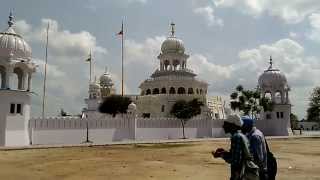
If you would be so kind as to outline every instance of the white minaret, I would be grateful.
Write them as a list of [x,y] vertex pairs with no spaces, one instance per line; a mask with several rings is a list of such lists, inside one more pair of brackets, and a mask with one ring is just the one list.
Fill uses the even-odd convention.
[[4,31],[0,33],[0,110],[0,146],[12,146],[29,145],[30,141],[28,133],[28,123],[30,116],[31,105],[30,103],[32,94],[31,89],[31,83],[32,75],[36,69],[36,65],[31,62],[31,48],[20,35],[15,32],[13,27],[14,23],[14,18],[11,12],[10,14],[8,24],[8,28]]
[[266,135],[288,135],[290,128],[290,123],[291,105],[289,97],[289,93],[290,89],[286,78],[284,74],[280,72],[280,70],[273,68],[272,58],[270,56],[270,64],[267,70],[265,70],[263,74],[259,77],[258,87],[261,92],[261,96],[270,98],[274,104],[273,111],[269,112],[262,112],[260,116],[262,121],[264,121],[262,129]]

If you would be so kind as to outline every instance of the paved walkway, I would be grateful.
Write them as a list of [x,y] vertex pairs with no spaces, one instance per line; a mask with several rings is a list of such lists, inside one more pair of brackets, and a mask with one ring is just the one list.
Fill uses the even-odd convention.
[[[170,143],[179,143],[192,142],[213,141],[225,141],[229,138],[196,138],[192,139],[181,139],[161,140],[151,140],[139,141],[141,140],[136,141],[132,140],[120,141],[113,142],[101,144],[93,143],[71,144],[63,144],[43,145],[36,145],[24,146],[4,147],[0,147],[0,150],[15,150],[36,149],[41,149],[56,148],[77,147],[86,147],[101,146],[120,145],[141,144],[149,144]],[[320,132],[316,133],[310,133],[301,135],[287,136],[277,136],[267,137],[267,139],[281,139],[302,138],[311,138],[309,137],[316,138],[320,138]]]

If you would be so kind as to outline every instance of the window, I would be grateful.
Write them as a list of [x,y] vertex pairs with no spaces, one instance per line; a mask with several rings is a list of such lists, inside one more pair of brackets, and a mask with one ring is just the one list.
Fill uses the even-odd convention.
[[284,118],[284,113],[282,112],[280,112],[280,118]]
[[276,115],[279,120],[280,117],[280,112],[277,112]]
[[266,119],[271,119],[271,114],[266,114]]
[[22,115],[22,104],[17,104],[17,108],[16,113],[18,113]]
[[15,104],[11,104],[10,107],[10,113],[13,114],[15,113]]
[[161,112],[164,112],[165,111],[165,107],[166,106],[162,105],[161,110]]

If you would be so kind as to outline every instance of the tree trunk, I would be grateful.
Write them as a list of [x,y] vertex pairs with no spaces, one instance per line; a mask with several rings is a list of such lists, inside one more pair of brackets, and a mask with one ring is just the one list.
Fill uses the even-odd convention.
[[183,133],[183,139],[186,139],[185,135],[185,131],[184,127],[185,129],[185,124],[184,120],[181,119],[181,121],[180,119],[182,127]]

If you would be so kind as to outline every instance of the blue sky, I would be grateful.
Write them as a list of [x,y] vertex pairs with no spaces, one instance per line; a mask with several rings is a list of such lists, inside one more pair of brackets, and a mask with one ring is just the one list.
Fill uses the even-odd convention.
[[121,65],[120,40],[115,34],[120,30],[122,18],[125,23],[125,77],[126,93],[135,94],[139,93],[138,85],[145,79],[158,67],[157,55],[159,54],[161,42],[165,39],[169,32],[169,25],[172,20],[176,25],[176,35],[185,42],[186,52],[191,56],[187,65],[199,74],[199,78],[205,80],[210,84],[209,95],[220,95],[227,99],[235,86],[242,83],[246,88],[254,88],[257,84],[257,80],[260,74],[267,68],[269,56],[273,56],[274,66],[286,74],[291,90],[290,95],[294,113],[298,114],[300,119],[305,116],[309,96],[312,89],[319,84],[320,66],[320,53],[318,49],[320,41],[320,1],[316,0],[176,0],[61,0],[54,1],[44,0],[10,0],[1,3],[0,12],[0,29],[5,31],[10,9],[14,9],[16,31],[22,35],[32,48],[34,61],[40,65],[38,71],[34,76],[33,83],[33,90],[38,94],[33,97],[32,116],[39,116],[41,112],[41,103],[45,31],[46,24],[50,21],[50,31],[48,83],[47,116],[57,115],[60,108],[64,108],[67,112],[78,114],[85,105],[83,99],[87,96],[88,86],[88,65],[84,61],[92,48],[95,65],[94,72],[99,77],[107,66],[114,80],[118,92],[120,92]]

